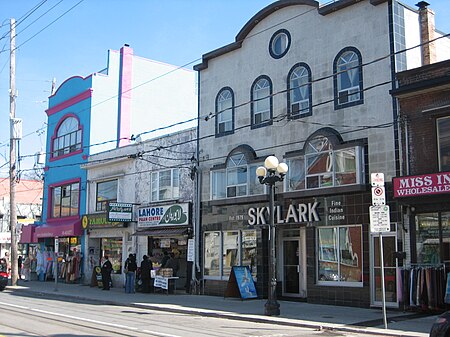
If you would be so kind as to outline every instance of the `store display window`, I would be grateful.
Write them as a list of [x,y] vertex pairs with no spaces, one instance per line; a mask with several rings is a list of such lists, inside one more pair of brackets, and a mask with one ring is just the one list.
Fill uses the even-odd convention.
[[352,283],[356,284],[362,283],[362,228],[359,224],[358,226],[340,226],[317,228],[318,238],[318,280],[319,284],[348,285]]
[[112,263],[113,269],[113,274],[122,274],[122,247],[123,245],[122,238],[103,238],[101,243],[102,251],[102,257],[107,256],[109,257],[109,261]]
[[416,215],[416,243],[417,263],[422,264],[437,264],[449,261],[450,259],[450,212],[444,212],[440,213],[425,213]]
[[204,237],[204,274],[206,278],[218,278],[226,280],[229,276],[233,266],[248,266],[252,273],[253,278],[256,279],[256,230],[236,230],[234,231],[223,231],[205,232]]

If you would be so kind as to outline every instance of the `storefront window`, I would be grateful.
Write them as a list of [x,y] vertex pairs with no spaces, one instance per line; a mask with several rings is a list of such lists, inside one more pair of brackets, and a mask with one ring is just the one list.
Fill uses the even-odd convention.
[[416,232],[417,262],[419,263],[440,263],[439,238],[439,217],[438,213],[429,213],[427,214],[420,214],[416,216]]
[[361,226],[342,226],[338,227],[334,227],[318,228],[318,281],[333,282],[362,282],[362,231]]
[[256,278],[256,259],[257,249],[256,230],[248,230],[246,231],[242,231],[242,265],[249,267],[252,274],[253,278]]
[[239,250],[239,231],[231,231],[229,232],[224,232],[223,235],[223,276],[229,276],[232,267],[239,264],[239,258],[238,254]]
[[122,270],[122,238],[102,238],[102,257],[107,256],[112,264],[113,268],[113,274],[121,274]]
[[254,278],[256,278],[256,230],[247,230],[243,231],[206,232],[204,238],[204,276],[218,277],[226,279],[229,277],[232,267],[240,265],[249,267]]
[[441,214],[442,239],[443,241],[443,251],[442,258],[443,256],[443,261],[450,261],[450,212],[445,212]]
[[204,276],[220,276],[220,266],[221,244],[221,237],[220,232],[206,232],[204,239],[205,250],[204,259]]

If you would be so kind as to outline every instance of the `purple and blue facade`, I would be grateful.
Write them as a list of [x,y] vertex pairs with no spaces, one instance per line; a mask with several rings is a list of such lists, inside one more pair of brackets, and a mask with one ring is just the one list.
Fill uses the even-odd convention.
[[86,201],[87,172],[80,166],[87,162],[90,154],[130,144],[132,67],[133,51],[129,46],[123,46],[120,51],[109,51],[107,68],[84,78],[79,76],[72,77],[63,82],[49,98],[49,104],[46,113],[48,117],[47,138],[42,219],[41,223],[34,227],[30,243],[37,243],[43,251],[55,250],[55,238],[60,239],[59,252],[65,254],[84,251],[83,228],[80,220],[86,212]]

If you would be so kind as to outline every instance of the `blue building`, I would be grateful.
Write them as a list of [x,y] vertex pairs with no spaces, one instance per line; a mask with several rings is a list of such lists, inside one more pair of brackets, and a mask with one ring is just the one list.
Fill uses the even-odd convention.
[[[190,71],[172,66],[133,55],[133,49],[126,45],[118,51],[108,50],[107,67],[86,77],[75,76],[64,81],[50,97],[47,112],[48,120],[42,219],[41,223],[33,228],[30,243],[36,243],[37,271],[42,276],[53,275],[52,264],[47,262],[54,260],[57,251],[60,263],[65,263],[60,269],[60,277],[64,277],[67,281],[76,281],[81,277],[82,253],[84,249],[84,230],[81,219],[86,212],[87,198],[86,200],[87,172],[79,166],[87,162],[90,155],[130,144],[133,133],[138,134],[150,129],[171,123],[171,118],[192,118],[196,111],[194,90],[195,86],[195,73]],[[165,73],[170,74],[156,84],[150,83],[149,79]],[[160,92],[171,82],[176,81],[178,87],[171,91]],[[173,100],[176,95],[188,98],[183,100]],[[150,116],[152,120],[151,124],[144,121]],[[179,111],[178,116],[167,112]],[[184,107],[180,110],[181,101]],[[185,95],[188,91],[193,94]]]

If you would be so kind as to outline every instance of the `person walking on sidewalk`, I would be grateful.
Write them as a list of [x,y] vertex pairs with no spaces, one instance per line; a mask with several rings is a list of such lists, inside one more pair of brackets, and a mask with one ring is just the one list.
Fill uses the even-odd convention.
[[141,264],[140,268],[141,274],[142,288],[142,292],[147,293],[151,292],[150,291],[151,274],[152,266],[152,262],[149,260],[147,255],[144,255]]
[[109,257],[105,255],[105,257],[104,255],[105,260],[101,268],[103,290],[110,290],[111,279],[112,265],[110,261],[109,262]]
[[135,279],[137,267],[136,258],[134,254],[129,254],[129,256],[125,262],[125,276],[126,274],[125,291],[127,293],[134,293],[135,291]]

